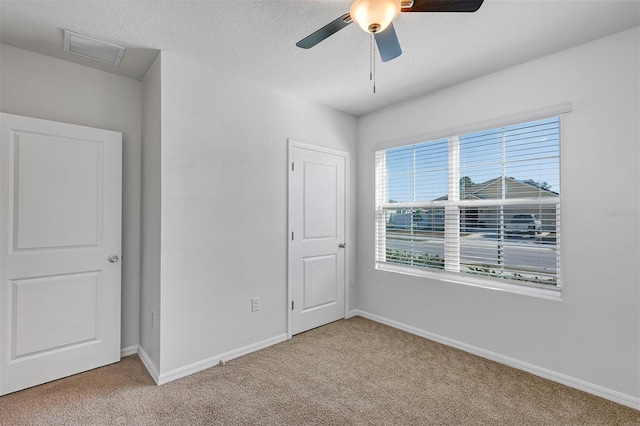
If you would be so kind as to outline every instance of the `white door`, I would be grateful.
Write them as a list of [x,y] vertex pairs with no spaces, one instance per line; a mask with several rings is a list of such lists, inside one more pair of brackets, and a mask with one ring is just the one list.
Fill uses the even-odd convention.
[[0,395],[15,391],[118,361],[120,357],[121,195],[121,133],[7,114],[0,114],[0,247]]
[[324,149],[290,141],[289,217],[290,229],[289,262],[290,286],[290,334],[296,334],[345,317],[345,173],[346,153]]

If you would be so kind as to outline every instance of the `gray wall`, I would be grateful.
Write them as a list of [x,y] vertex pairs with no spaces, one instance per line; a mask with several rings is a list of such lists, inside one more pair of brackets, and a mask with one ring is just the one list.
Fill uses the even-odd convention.
[[[639,32],[637,28],[367,115],[359,119],[358,172],[358,309],[364,313],[424,335],[440,336],[444,340],[534,370],[630,404],[637,404],[640,393],[640,360],[639,225],[638,216],[640,184],[639,165]],[[572,101],[573,111],[562,120],[562,210],[563,298],[562,302],[374,270],[374,156],[370,148],[378,143],[417,136],[559,104]],[[613,216],[611,210],[624,212]]]

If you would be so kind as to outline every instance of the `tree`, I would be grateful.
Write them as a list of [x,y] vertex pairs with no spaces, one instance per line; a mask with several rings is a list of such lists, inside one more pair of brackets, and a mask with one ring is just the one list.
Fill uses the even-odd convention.
[[460,179],[460,190],[465,189],[465,188],[475,184],[469,176],[465,176],[461,178]]
[[540,182],[538,182],[532,179],[527,179],[522,181],[522,182],[536,187],[545,190],[549,190],[551,189],[551,185],[549,185],[546,181]]

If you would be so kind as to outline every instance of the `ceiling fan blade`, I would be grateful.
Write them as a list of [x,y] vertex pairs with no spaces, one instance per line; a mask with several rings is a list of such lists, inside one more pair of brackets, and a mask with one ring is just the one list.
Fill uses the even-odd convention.
[[412,7],[405,9],[401,9],[402,12],[475,12],[480,8],[484,0],[415,0]]
[[384,31],[374,34],[375,39],[382,61],[386,62],[396,58],[402,54],[398,39],[392,22]]
[[353,22],[348,12],[303,39],[296,43],[296,46],[301,48],[308,49],[314,46]]

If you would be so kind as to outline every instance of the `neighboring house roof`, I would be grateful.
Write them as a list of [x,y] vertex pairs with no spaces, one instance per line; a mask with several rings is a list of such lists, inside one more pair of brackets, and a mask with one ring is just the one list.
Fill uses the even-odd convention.
[[[502,187],[503,177],[496,177],[485,182],[476,184],[468,185],[461,189],[461,199],[465,200],[474,199],[498,199],[502,198]],[[509,177],[504,177],[505,187],[505,198],[529,198],[553,196],[556,197],[560,194],[553,191],[543,189],[531,184]],[[445,195],[434,200],[439,201],[447,200],[449,196]]]

